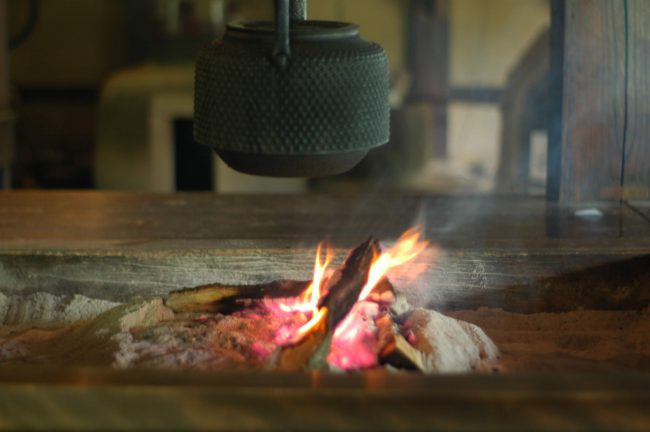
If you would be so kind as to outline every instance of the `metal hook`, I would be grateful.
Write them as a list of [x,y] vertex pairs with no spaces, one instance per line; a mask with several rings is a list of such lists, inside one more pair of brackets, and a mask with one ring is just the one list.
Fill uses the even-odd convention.
[[278,66],[282,68],[286,67],[291,54],[290,43],[290,22],[296,22],[303,21],[307,19],[306,8],[306,0],[275,0],[275,28],[276,40],[273,55],[273,60]]

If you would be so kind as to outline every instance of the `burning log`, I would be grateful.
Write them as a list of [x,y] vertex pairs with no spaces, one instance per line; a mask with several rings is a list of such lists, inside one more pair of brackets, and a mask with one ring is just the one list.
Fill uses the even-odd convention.
[[327,325],[328,329],[333,330],[347,315],[359,298],[360,294],[368,279],[369,272],[373,261],[380,253],[380,247],[377,240],[371,238],[352,251],[339,271],[338,277],[329,279],[335,283],[328,282],[327,293],[318,306],[327,308],[328,313],[327,318]]
[[319,302],[319,309],[326,315],[300,340],[294,344],[283,348],[279,354],[277,362],[278,369],[285,370],[294,370],[303,368],[307,366],[314,369],[321,369],[326,366],[333,333],[340,322],[346,317],[357,301],[367,281],[371,265],[380,252],[379,244],[377,240],[370,238],[351,252],[342,266],[327,282],[325,291],[328,293]]
[[388,306],[392,305],[396,301],[397,297],[394,287],[387,277],[383,277],[377,284],[369,295],[368,294],[367,300],[374,302],[381,305]]
[[386,313],[382,315],[375,320],[375,325],[377,326],[379,350],[379,358],[381,363],[388,364],[396,367],[405,369],[418,370],[422,372],[432,372],[432,359],[427,355],[413,347],[403,336],[396,331],[396,326],[390,315]]
[[266,298],[282,298],[299,296],[308,286],[310,281],[279,280],[267,283],[254,285],[241,285],[211,284],[171,292],[165,301],[165,305],[177,313],[189,312],[222,313],[229,313],[240,309],[252,300],[260,300]]
[[[383,364],[424,372],[445,371],[457,371],[480,368],[484,361],[491,361],[499,353],[486,336],[466,323],[460,323],[431,311],[413,310],[409,304],[400,297],[387,277],[388,271],[409,261],[424,249],[427,243],[420,240],[418,231],[409,230],[389,249],[382,252],[377,240],[371,238],[350,252],[343,265],[331,274],[326,271],[332,258],[329,249],[324,260],[321,255],[321,245],[317,248],[313,277],[310,282],[282,281],[261,285],[239,286],[215,284],[174,292],[167,299],[167,306],[178,312],[223,312],[234,311],[257,302],[260,307],[232,315],[236,317],[269,320],[273,322],[274,334],[270,347],[258,343],[250,352],[264,358],[264,363],[281,370],[322,369],[328,365],[345,370],[371,368]],[[392,316],[401,316],[399,330]]]
[[[326,327],[325,321],[321,320],[298,344],[282,348],[275,359],[275,366],[277,370],[289,371],[298,370],[312,365],[312,359],[323,345],[329,346],[331,339],[331,334]],[[318,356],[316,363],[317,368],[322,368],[325,364],[320,362],[323,360]]]

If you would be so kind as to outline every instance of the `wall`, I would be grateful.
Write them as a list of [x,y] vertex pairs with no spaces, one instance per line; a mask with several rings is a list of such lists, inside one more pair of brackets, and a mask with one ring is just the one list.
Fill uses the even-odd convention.
[[[506,82],[509,72],[543,29],[548,27],[550,21],[549,6],[546,0],[452,0],[451,5],[451,33],[450,86],[502,88]],[[450,103],[450,110],[448,154],[452,163],[475,172],[483,172],[491,182],[497,169],[500,139],[500,107],[498,103],[470,103],[458,101]]]
[[[129,0],[41,0],[41,17],[35,31],[23,45],[12,53],[12,83],[20,88],[73,87],[98,90],[104,79],[126,62],[126,5]],[[544,0],[452,0],[450,4],[451,36],[450,80],[452,86],[479,86],[502,87],[509,71],[541,29],[548,25],[548,3]],[[85,165],[91,171],[95,100],[74,101],[18,100],[22,124],[37,125],[22,129],[19,134],[22,143],[29,142],[19,150],[22,164],[38,164],[43,160],[57,159],[59,174],[53,171],[52,176],[66,176]],[[332,19],[354,22],[360,25],[362,36],[380,43],[388,53],[392,79],[400,76],[405,64],[406,17],[408,0],[309,0],[309,16],[313,19]],[[496,171],[499,139],[500,112],[497,104],[480,104],[452,101],[450,109],[448,154],[452,163],[484,172],[490,177]],[[269,18],[272,14],[272,0],[238,0],[241,15],[251,19]],[[10,32],[15,33],[26,17],[28,0],[10,0],[9,7]],[[26,152],[34,157],[24,160]]]
[[[450,26],[450,87],[501,88],[505,85],[509,73],[542,30],[550,24],[548,0],[451,0],[449,4]],[[498,165],[501,114],[499,103],[470,103],[463,101],[452,101],[449,106],[448,154],[450,163],[464,171],[483,174],[490,187]],[[408,0],[309,0],[309,18],[314,19],[332,19],[354,22],[360,25],[362,35],[381,44],[388,52],[392,80],[404,70]],[[241,2],[247,15],[257,18],[268,18],[273,14],[268,2],[263,0],[246,0]]]
[[[109,0],[46,0],[40,2],[40,15],[33,33],[21,46],[12,52],[12,81],[19,86],[46,85],[97,85],[115,68],[122,64],[124,56],[126,29],[123,1]],[[26,18],[29,2],[25,0],[10,0],[9,5],[10,34],[15,34]]]
[[[126,43],[126,27],[125,2],[113,0],[41,0],[36,26],[25,42],[11,52],[11,80],[14,87],[14,105],[18,114],[14,178],[14,187],[92,187],[93,149],[96,101],[101,84],[114,70],[124,64]],[[10,34],[16,34],[27,19],[29,2],[25,0],[10,0],[8,5]]]
[[[308,0],[308,19],[315,19],[344,21],[359,24],[362,37],[379,43],[387,52],[390,65],[391,75],[396,74],[404,65],[405,23],[408,0]],[[272,15],[272,2],[268,0],[240,0],[241,14],[249,19],[269,19]]]

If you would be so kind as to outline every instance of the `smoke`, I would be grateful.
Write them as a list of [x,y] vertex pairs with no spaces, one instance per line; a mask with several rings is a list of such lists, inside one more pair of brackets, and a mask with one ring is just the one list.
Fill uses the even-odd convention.
[[[413,306],[443,309],[450,304],[461,302],[469,294],[488,290],[491,285],[487,275],[490,271],[490,265],[483,259],[485,248],[490,248],[490,238],[485,236],[485,232],[490,232],[491,228],[488,224],[494,220],[494,214],[501,211],[506,213],[512,210],[503,206],[495,198],[483,199],[476,197],[456,197],[451,198],[445,197],[429,197],[420,199],[412,217],[411,226],[419,226],[425,239],[429,241],[428,248],[406,266],[391,272],[389,276],[396,289],[403,294]],[[515,224],[508,226],[513,237],[519,229]]]

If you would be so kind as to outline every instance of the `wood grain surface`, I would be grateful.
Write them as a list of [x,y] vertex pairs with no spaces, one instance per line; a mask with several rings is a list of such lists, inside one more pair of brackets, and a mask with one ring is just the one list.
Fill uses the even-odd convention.
[[628,127],[626,148],[625,183],[631,186],[644,189],[638,192],[647,198],[650,186],[650,30],[647,25],[650,20],[650,2],[643,0],[628,0],[628,36],[629,44],[627,53],[628,75],[627,91],[628,99]]
[[549,171],[559,175],[559,200],[563,203],[573,203],[640,198],[647,199],[650,193],[650,127],[647,119],[650,112],[649,38],[646,24],[650,18],[650,4],[643,0],[577,0],[569,2],[558,2],[557,7],[563,8],[564,26],[554,30],[564,32],[563,47],[559,52],[563,57],[561,62],[552,62],[556,67],[563,67],[563,75],[553,75],[563,81],[560,87],[563,102],[561,143],[550,142],[552,147],[560,146],[561,157],[551,159],[561,166],[559,171]]
[[598,201],[602,189],[620,186],[623,151],[623,138],[625,127],[625,54],[626,50],[625,31],[626,24],[623,5],[625,0],[598,0],[566,2],[565,52],[563,140],[561,188],[561,201],[566,202]]
[[[315,244],[328,236],[342,260],[346,251],[372,234],[384,240],[395,240],[408,225],[423,223],[427,237],[438,246],[438,254],[425,257],[419,287],[399,280],[394,284],[438,308],[474,308],[486,305],[530,312],[590,308],[646,308],[650,267],[650,223],[644,217],[650,206],[640,202],[635,211],[628,208],[603,209],[603,218],[578,218],[573,211],[530,198],[453,198],[398,195],[384,192],[360,196],[333,195],[253,197],[188,194],[167,195],[99,192],[4,192],[0,194],[0,293],[43,291],[125,300],[135,295],[164,295],[174,289],[214,282],[241,283],[287,278],[303,279],[311,274]],[[647,374],[612,373],[593,375],[563,373],[545,374],[431,376],[380,373],[332,374],[209,373],[137,370],[18,368],[0,368],[0,429],[101,429],[316,430],[546,430],[569,429],[610,430],[647,430],[650,426],[650,385]]]
[[76,369],[72,370],[22,370],[0,371],[0,429],[38,429],[183,430],[187,429],[220,430],[485,430],[548,430],[641,431],[650,428],[650,379],[647,374],[532,374],[499,376],[473,375],[424,376],[420,374],[367,373],[342,375],[315,373],[232,373],[226,374],[161,371],[118,371]]
[[[593,219],[576,217],[573,211],[547,204],[543,199],[410,196],[386,193],[344,196],[326,195],[292,196],[218,196],[211,194],[178,194],[170,195],[94,192],[6,192],[0,194],[0,292],[44,291],[61,294],[78,293],[93,297],[125,301],[136,295],[159,296],[176,289],[218,282],[229,284],[253,284],[279,279],[310,279],[317,242],[329,238],[340,263],[348,251],[372,235],[384,241],[393,241],[409,226],[421,222],[428,238],[437,247],[428,251],[417,263],[424,272],[415,284],[397,276],[396,287],[408,292],[416,302],[442,307],[470,307],[507,305],[511,310],[548,307],[566,308],[603,304],[610,291],[604,288],[596,296],[586,287],[595,280],[602,286],[628,293],[611,298],[610,307],[642,307],[639,289],[625,291],[625,286],[638,286],[650,270],[650,223],[630,208],[603,209],[603,217]],[[552,284],[566,286],[569,303],[555,304],[539,301]],[[558,277],[577,273],[574,286]],[[620,277],[621,269],[634,268],[625,279]]]

